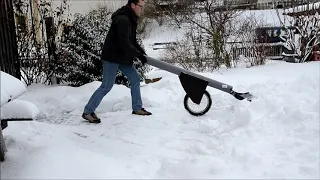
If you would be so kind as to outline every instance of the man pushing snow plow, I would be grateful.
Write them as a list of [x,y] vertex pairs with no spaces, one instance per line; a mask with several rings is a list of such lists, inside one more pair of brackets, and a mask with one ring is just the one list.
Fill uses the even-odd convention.
[[[152,113],[146,110],[143,106],[140,89],[140,78],[133,64],[133,60],[135,57],[140,60],[143,65],[146,63],[172,73],[178,74],[183,87],[187,94],[185,97],[184,102],[185,108],[193,115],[199,116],[205,114],[210,108],[212,102],[209,93],[205,90],[208,85],[231,94],[239,100],[246,99],[251,100],[252,95],[248,93],[238,93],[232,90],[232,86],[207,78],[163,62],[159,61],[147,56],[144,50],[137,42],[136,33],[139,17],[140,17],[145,5],[143,0],[128,0],[128,3],[120,8],[111,15],[112,23],[102,48],[101,59],[103,63],[103,77],[101,85],[91,96],[84,108],[82,115],[82,117],[92,123],[100,123],[101,121],[99,117],[95,114],[96,107],[97,108],[106,94],[112,89],[116,76],[117,70],[119,70],[130,80],[130,85],[132,104],[132,114],[145,116],[148,115],[152,115]],[[205,109],[200,112],[192,111],[187,102],[189,98],[198,105],[202,99],[203,95],[204,95],[208,98],[209,102]]]

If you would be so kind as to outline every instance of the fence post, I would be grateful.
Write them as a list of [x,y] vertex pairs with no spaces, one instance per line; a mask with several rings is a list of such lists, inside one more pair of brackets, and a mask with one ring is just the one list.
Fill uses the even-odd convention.
[[[53,62],[56,62],[57,60],[56,48],[55,39],[54,30],[55,32],[54,19],[53,17],[46,17],[45,19],[46,31],[48,47],[48,55],[50,63],[50,69],[53,69],[55,68],[53,64]],[[53,73],[50,78],[51,78],[51,83],[53,84],[57,84],[59,83],[57,78],[55,75],[56,72],[53,70]]]
[[11,0],[7,0],[9,1],[9,19],[10,31],[12,35],[11,37],[12,51],[13,60],[14,64],[14,68],[16,72],[15,75],[16,78],[21,79],[21,74],[20,67],[21,69],[19,56],[18,52],[17,35],[15,23],[14,11],[13,4]]
[[1,0],[0,7],[0,19],[1,17],[0,26],[0,57],[1,63],[0,70],[5,72],[21,80],[20,64],[18,56],[17,41],[16,36],[16,32],[14,16],[14,11],[13,7],[12,0]]

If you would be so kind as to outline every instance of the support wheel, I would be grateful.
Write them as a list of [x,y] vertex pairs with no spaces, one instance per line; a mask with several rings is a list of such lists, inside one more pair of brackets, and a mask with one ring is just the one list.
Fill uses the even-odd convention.
[[211,107],[212,103],[212,100],[210,94],[206,91],[205,91],[200,103],[201,104],[197,104],[192,101],[188,95],[185,96],[184,101],[184,106],[185,108],[191,115],[196,116],[201,116],[207,113]]

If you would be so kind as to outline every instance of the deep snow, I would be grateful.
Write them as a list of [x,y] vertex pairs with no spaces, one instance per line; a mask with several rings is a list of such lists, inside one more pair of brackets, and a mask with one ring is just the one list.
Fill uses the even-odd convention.
[[26,87],[24,85],[19,79],[15,78],[9,74],[2,71],[0,71],[0,81],[1,85],[0,89],[1,95],[1,106],[10,101],[18,97],[27,91]]
[[75,179],[116,178],[226,178],[303,179],[319,179],[319,108],[320,66],[319,62],[300,64],[293,64],[282,62],[271,62],[264,66],[248,68],[222,69],[213,73],[202,73],[204,75],[234,86],[235,91],[249,91],[258,98],[252,102],[240,101],[225,93],[211,88],[206,88],[212,94],[213,104],[209,112],[201,117],[194,117],[187,113],[183,107],[184,92],[176,75],[156,69],[149,73],[150,77],[164,77],[159,82],[142,86],[143,101],[147,109],[153,112],[153,116],[145,117],[131,115],[130,89],[117,84],[104,99],[96,112],[103,119],[101,124],[94,125],[83,122],[81,115],[84,106],[91,94],[101,83],[93,82],[78,88],[59,86],[53,87],[41,85],[28,86],[28,91],[19,98],[36,104],[40,110],[40,117],[32,122],[11,122],[3,132],[6,139],[8,151],[5,162],[1,163],[1,179],[48,179],[71,178]]
[[2,71],[0,71],[0,75],[1,79],[0,81],[1,91],[1,104],[0,119],[31,119],[36,118],[39,112],[39,111],[38,107],[31,103],[23,100],[17,99],[15,98],[17,98],[27,91],[26,87],[23,83],[23,82],[11,75]]

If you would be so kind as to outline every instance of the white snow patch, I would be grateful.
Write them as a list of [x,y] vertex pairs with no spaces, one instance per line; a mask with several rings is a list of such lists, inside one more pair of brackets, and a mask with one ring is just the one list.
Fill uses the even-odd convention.
[[34,119],[39,114],[39,110],[37,106],[34,105],[34,104],[27,101],[16,99],[14,99],[14,100],[2,106],[1,109],[0,119]]
[[26,92],[26,88],[24,84],[18,79],[9,74],[2,71],[0,71],[0,75],[1,79],[0,81],[1,93],[1,106],[8,102],[9,101],[14,99]]
[[93,82],[80,87],[32,85],[28,87],[28,91],[19,98],[23,100],[27,100],[39,107],[41,116],[31,122],[12,122],[3,132],[8,148],[5,162],[1,163],[1,175],[3,179],[34,178],[60,179],[65,178],[75,179],[114,178],[163,178],[198,179],[208,178],[225,179],[319,179],[319,112],[320,62],[297,64],[273,61],[264,66],[247,68],[223,69],[213,73],[199,73],[208,77],[233,85],[235,90],[241,92],[249,91],[258,98],[251,102],[237,100],[230,95],[212,88],[207,88],[211,95],[213,102],[212,107],[208,113],[200,117],[194,117],[187,113],[183,106],[184,91],[176,75],[160,70],[153,70],[148,76],[153,77],[162,77],[161,81],[141,87],[142,96],[145,108],[151,111],[154,115],[145,117],[131,115],[131,106],[130,89],[117,84],[103,100],[97,111],[98,116],[102,118],[102,124],[90,125],[83,121],[81,117],[84,106],[100,82]]

